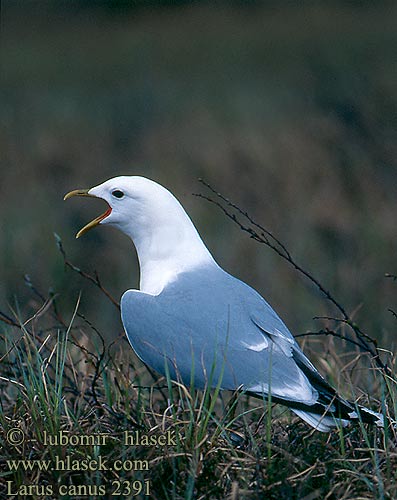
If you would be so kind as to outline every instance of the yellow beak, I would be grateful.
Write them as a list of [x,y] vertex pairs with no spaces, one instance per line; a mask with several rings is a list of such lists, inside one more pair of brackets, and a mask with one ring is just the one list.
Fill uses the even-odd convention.
[[[81,229],[80,229],[76,235],[76,238],[78,238],[100,223],[104,219],[109,216],[112,210],[109,205],[107,211],[90,222]],[[88,197],[97,198],[97,197],[88,193],[89,189],[77,189],[79,190],[74,190],[68,193],[64,197],[64,201],[74,196],[84,196]]]

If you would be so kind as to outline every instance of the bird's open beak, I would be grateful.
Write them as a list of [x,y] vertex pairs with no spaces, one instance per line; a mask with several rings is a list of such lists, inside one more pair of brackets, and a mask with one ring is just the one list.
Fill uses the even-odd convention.
[[[76,235],[76,238],[78,238],[84,234],[97,225],[108,216],[109,216],[113,209],[108,205],[107,211],[90,222],[81,229],[80,229]],[[64,197],[64,201],[74,196],[84,196],[88,197],[97,198],[97,197],[88,193],[89,189],[77,189],[79,190],[74,190],[68,193]]]

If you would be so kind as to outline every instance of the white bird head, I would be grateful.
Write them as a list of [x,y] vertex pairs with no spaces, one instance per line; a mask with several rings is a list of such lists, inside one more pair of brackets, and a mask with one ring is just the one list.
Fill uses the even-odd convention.
[[73,196],[82,196],[98,198],[107,202],[108,208],[105,213],[99,216],[85,226],[76,234],[77,239],[98,224],[108,224],[116,227],[134,239],[142,229],[146,233],[156,226],[173,223],[172,219],[176,217],[180,218],[185,212],[174,196],[166,189],[155,182],[143,177],[135,176],[120,176],[108,180],[101,184],[90,189],[78,189],[65,194],[65,200]]
[[106,212],[91,221],[78,232],[76,236],[78,238],[97,225],[109,224],[117,228],[130,237],[133,241],[137,250],[142,274],[150,267],[151,272],[160,267],[163,274],[184,270],[205,260],[213,261],[212,257],[202,241],[193,224],[178,200],[164,187],[146,178],[137,176],[120,176],[108,180],[101,184],[90,189],[80,189],[69,192],[65,195],[64,200],[74,196],[94,197],[104,200],[108,206]]

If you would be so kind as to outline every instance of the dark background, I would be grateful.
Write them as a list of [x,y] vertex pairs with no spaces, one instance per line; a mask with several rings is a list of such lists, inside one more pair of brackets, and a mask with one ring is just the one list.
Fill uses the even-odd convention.
[[70,260],[87,271],[96,270],[117,299],[126,288],[138,286],[138,266],[131,243],[112,228],[98,228],[77,241],[73,237],[79,228],[104,210],[101,203],[90,200],[61,200],[70,189],[90,187],[118,174],[145,175],[167,186],[185,206],[217,261],[227,270],[249,283],[267,298],[295,333],[321,328],[312,316],[335,313],[317,291],[271,251],[251,240],[214,207],[191,193],[207,193],[197,179],[202,177],[278,236],[301,264],[329,288],[366,331],[392,349],[396,321],[387,309],[395,306],[395,284],[383,273],[397,273],[396,248],[397,204],[397,6],[396,2],[198,2],[42,2],[2,1],[1,59],[2,71],[0,119],[0,310],[11,314],[9,307],[18,308],[24,320],[39,306],[22,278],[25,273],[45,296],[52,287],[64,318],[71,318],[79,290],[83,289],[81,309],[110,339],[122,331],[116,310],[99,291],[70,271],[66,272],[52,232],[60,234]]

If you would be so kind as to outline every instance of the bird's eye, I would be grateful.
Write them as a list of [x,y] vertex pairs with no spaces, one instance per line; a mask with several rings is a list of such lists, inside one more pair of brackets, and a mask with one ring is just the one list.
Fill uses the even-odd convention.
[[125,195],[124,194],[121,190],[114,190],[113,192],[112,190],[112,195],[115,197],[120,199],[121,198]]

